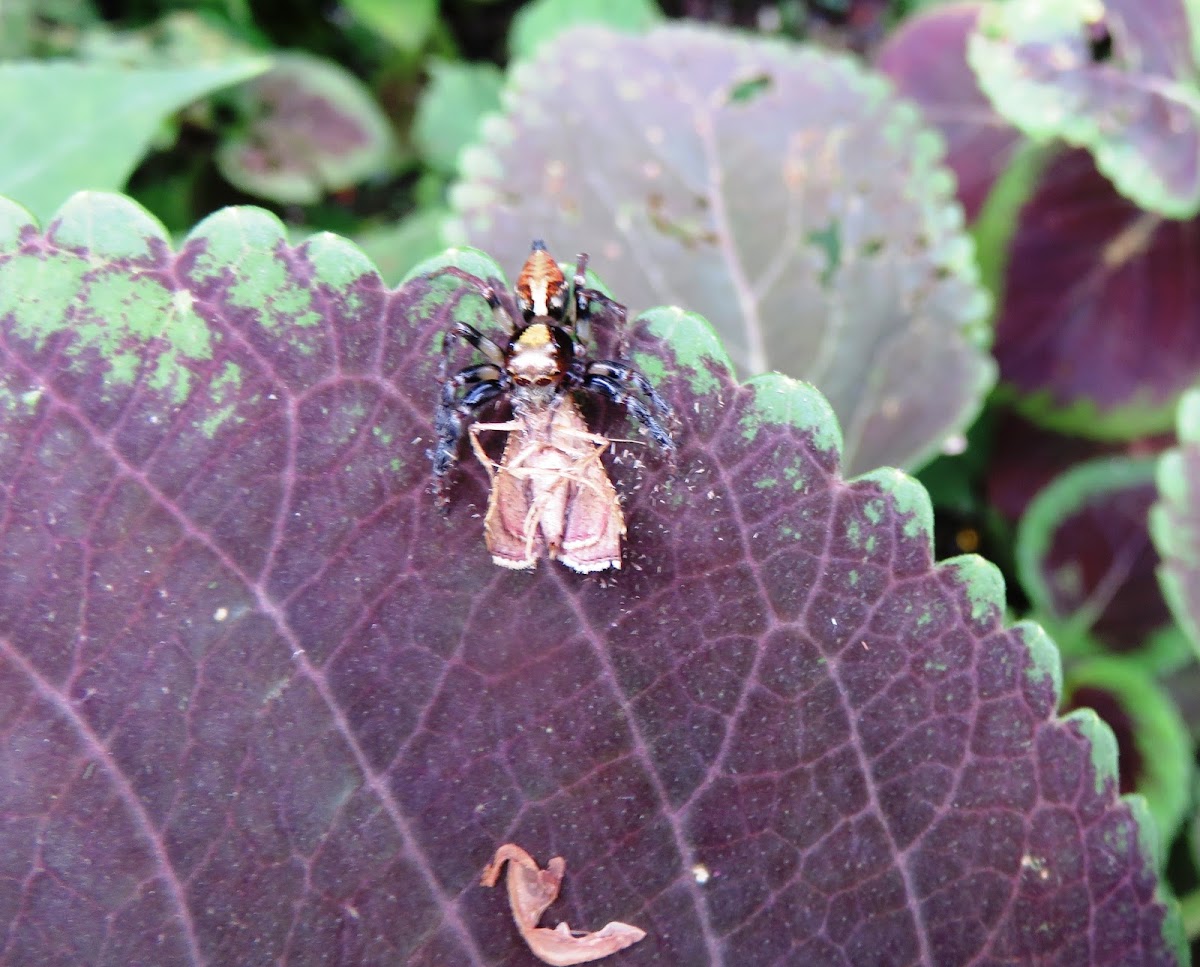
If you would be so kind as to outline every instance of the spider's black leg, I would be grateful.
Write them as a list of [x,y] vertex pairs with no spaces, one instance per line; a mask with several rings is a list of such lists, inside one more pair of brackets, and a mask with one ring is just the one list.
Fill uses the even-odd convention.
[[589,257],[587,253],[577,254],[576,268],[572,285],[573,293],[570,305],[570,327],[574,329],[578,341],[586,346],[590,337],[590,324],[594,314],[591,308],[593,302],[600,304],[603,308],[616,316],[615,327],[617,331],[617,354],[622,357],[628,355],[628,344],[626,330],[627,310],[624,305],[615,301],[597,289],[588,288],[586,282],[586,273]]
[[[669,454],[675,453],[676,445],[670,432],[660,419],[635,395],[622,388],[618,378],[592,370],[598,364],[593,364],[588,367],[583,380],[584,388],[597,393],[628,410],[642,425],[662,449]],[[671,413],[669,406],[651,389],[657,406],[663,418],[669,420]],[[601,366],[611,367],[617,364],[602,363]],[[623,381],[634,382],[630,377]],[[636,373],[632,369],[627,373]]]
[[514,318],[510,311],[506,308],[493,287],[482,279],[458,267],[448,266],[433,273],[433,277],[445,275],[459,279],[469,284],[488,304],[502,330],[506,330],[512,327]]
[[649,401],[658,417],[665,422],[671,422],[674,418],[672,409],[645,376],[635,369],[617,360],[596,360],[588,362],[585,372],[585,382],[587,376],[600,376],[620,384],[631,385]]
[[[476,412],[505,392],[507,380],[502,370],[488,362],[467,368],[443,384],[435,418],[436,446],[426,452],[432,462],[435,485],[441,505],[446,504],[443,489],[444,479],[456,460],[459,443]],[[464,386],[469,387],[461,397],[457,396],[458,389]]]
[[442,358],[439,368],[439,378],[445,383],[449,362],[450,351],[452,343],[450,336],[457,336],[463,339],[484,355],[490,365],[499,369],[504,368],[504,354],[499,345],[467,323],[458,322],[443,338]]

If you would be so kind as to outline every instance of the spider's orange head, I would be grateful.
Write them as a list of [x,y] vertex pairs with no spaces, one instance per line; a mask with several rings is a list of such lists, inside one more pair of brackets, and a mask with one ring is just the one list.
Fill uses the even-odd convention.
[[561,320],[565,304],[566,285],[564,276],[558,264],[546,250],[544,242],[539,239],[532,242],[532,250],[516,281],[515,290],[518,304],[527,321],[537,317],[550,317],[556,320]]

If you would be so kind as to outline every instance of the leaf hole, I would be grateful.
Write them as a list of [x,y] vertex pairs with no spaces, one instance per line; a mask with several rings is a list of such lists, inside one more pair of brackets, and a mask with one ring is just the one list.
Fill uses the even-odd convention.
[[730,88],[728,94],[728,101],[732,103],[745,104],[750,102],[767,92],[771,88],[773,81],[770,75],[764,73],[734,83]]

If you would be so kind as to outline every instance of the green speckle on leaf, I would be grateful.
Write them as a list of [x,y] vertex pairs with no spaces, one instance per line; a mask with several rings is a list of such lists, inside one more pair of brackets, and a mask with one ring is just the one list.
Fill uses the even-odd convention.
[[1013,631],[1020,636],[1028,648],[1031,662],[1026,674],[1031,682],[1039,684],[1049,680],[1056,696],[1060,696],[1062,691],[1062,668],[1061,655],[1057,647],[1040,625],[1032,622],[1019,622],[1013,626]]
[[204,436],[211,439],[225,422],[235,414],[237,404],[232,402],[213,411],[199,423],[198,428]]
[[1003,610],[1005,590],[1003,578],[998,568],[978,555],[968,554],[943,561],[938,567],[954,570],[957,581],[963,586],[970,603],[972,621],[983,622],[991,616],[1000,614]]
[[[676,363],[694,392],[699,395],[715,395],[720,385],[720,378],[732,374],[732,365],[717,334],[708,322],[698,315],[674,306],[653,309],[641,314],[637,320],[644,322],[652,335],[666,343],[674,354]],[[663,363],[648,353],[639,353],[635,362],[651,379],[659,379],[666,373]]]
[[1117,743],[1110,727],[1090,708],[1080,708],[1064,717],[1064,721],[1074,724],[1089,742],[1094,773],[1094,787],[1097,792],[1102,792],[1107,781],[1115,786],[1118,773],[1117,767],[1118,757]]
[[743,436],[749,440],[755,439],[760,428],[765,424],[788,425],[811,433],[815,446],[822,450],[841,453],[842,441],[841,430],[833,411],[825,397],[812,385],[774,372],[750,379],[745,385],[754,392],[752,408],[741,421]]
[[754,482],[754,486],[758,489],[770,489],[778,486],[779,482],[777,478],[763,478]]

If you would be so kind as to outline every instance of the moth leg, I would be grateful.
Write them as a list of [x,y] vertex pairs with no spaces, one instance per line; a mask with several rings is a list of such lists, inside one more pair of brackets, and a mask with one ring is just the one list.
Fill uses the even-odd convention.
[[490,480],[494,480],[495,472],[500,466],[488,457],[479,439],[479,434],[484,431],[493,431],[511,432],[521,428],[522,424],[516,421],[510,421],[503,423],[473,423],[469,429],[469,437],[472,448],[479,462],[485,467]]

